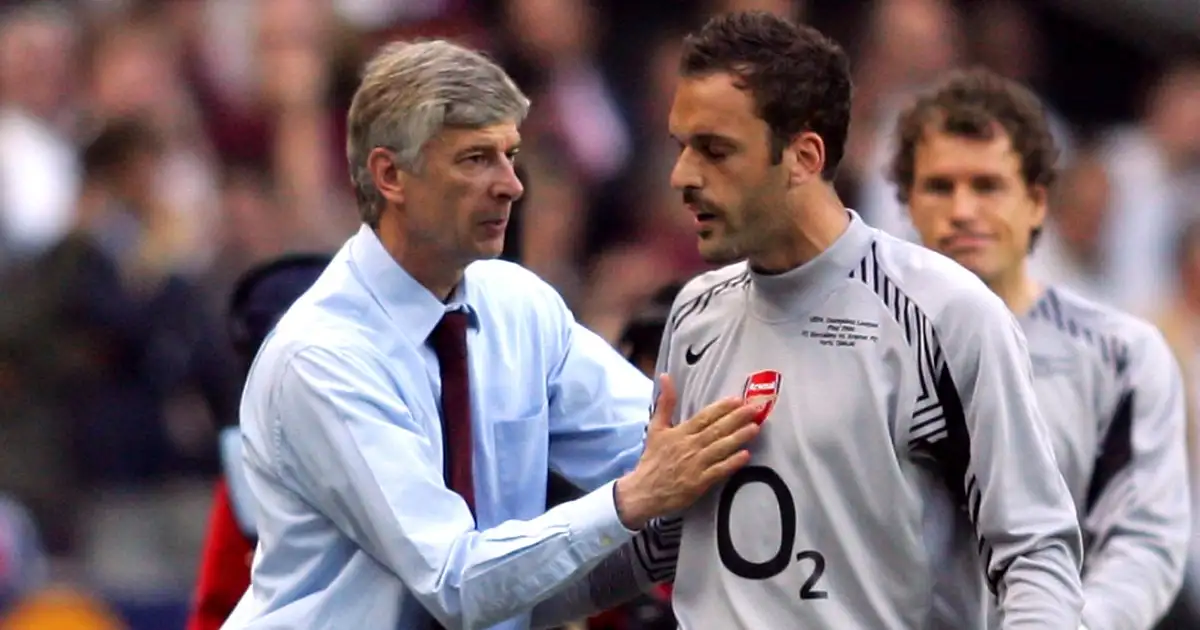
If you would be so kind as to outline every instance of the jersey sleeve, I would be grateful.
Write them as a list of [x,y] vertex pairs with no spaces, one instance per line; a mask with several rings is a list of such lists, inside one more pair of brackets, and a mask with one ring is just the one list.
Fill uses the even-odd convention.
[[935,320],[933,354],[944,354],[944,363],[934,360],[935,388],[945,413],[946,432],[933,448],[953,493],[960,498],[974,527],[989,586],[998,599],[1003,630],[1076,628],[1080,624],[1082,601],[1079,573],[1082,543],[1076,512],[1065,481],[1060,475],[1036,401],[1025,337],[1005,305],[996,296],[965,292],[948,302]]
[[1181,584],[1191,530],[1187,465],[1184,391],[1179,368],[1166,343],[1156,331],[1147,329],[1127,350],[1127,362],[1118,361],[1118,398],[1106,428],[1087,494],[1084,527],[1091,542],[1083,571],[1084,621],[1089,630],[1139,630],[1152,627],[1172,603]]

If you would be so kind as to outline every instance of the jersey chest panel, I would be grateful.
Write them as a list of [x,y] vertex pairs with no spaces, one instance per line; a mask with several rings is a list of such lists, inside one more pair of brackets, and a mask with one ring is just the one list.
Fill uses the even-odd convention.
[[[729,627],[756,627],[745,620],[774,614],[815,627],[888,627],[897,620],[863,619],[878,608],[854,603],[861,597],[883,597],[912,602],[910,621],[919,618],[929,588],[922,539],[920,474],[906,458],[904,431],[918,392],[916,364],[899,328],[879,303],[846,290],[815,311],[794,322],[769,325],[748,316],[696,322],[705,331],[684,331],[688,342],[673,372],[681,385],[681,417],[688,418],[713,401],[729,396],[752,396],[770,403],[761,433],[751,448],[751,465],[708,494],[686,514],[676,591],[679,606],[689,608],[692,594],[720,592],[730,596],[731,609],[743,608]],[[688,361],[711,341],[699,361]],[[708,609],[710,604],[695,602],[700,607],[682,614]]]
[[1030,355],[1033,372],[1033,383],[1039,406],[1057,462],[1078,509],[1082,509],[1097,456],[1101,426],[1105,420],[1099,410],[1107,404],[1101,397],[1106,385],[1094,358],[1088,355],[1087,349],[1055,339],[1043,332],[1035,330],[1029,332]]

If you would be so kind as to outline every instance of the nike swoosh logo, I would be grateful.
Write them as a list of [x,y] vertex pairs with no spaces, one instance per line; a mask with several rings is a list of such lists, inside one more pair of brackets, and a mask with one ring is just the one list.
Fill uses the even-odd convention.
[[719,336],[714,338],[701,347],[698,351],[694,351],[691,345],[686,349],[685,356],[685,361],[687,365],[691,366],[697,363],[719,338]]

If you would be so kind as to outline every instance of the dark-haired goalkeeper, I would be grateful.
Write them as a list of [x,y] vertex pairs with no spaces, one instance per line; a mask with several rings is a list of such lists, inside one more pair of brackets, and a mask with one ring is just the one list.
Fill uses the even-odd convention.
[[[670,133],[681,149],[670,180],[695,222],[699,251],[708,262],[728,265],[687,283],[672,308],[657,366],[678,386],[679,417],[725,396],[741,396],[757,409],[761,428],[747,466],[683,512],[673,605],[682,629],[927,630],[934,621],[937,578],[956,543],[936,536],[961,518],[968,519],[979,568],[961,579],[999,592],[1005,630],[1076,630],[1081,619],[1080,532],[1068,488],[1058,472],[1033,391],[1024,338],[1004,304],[979,279],[944,257],[871,228],[840,202],[832,184],[845,145],[851,101],[850,64],[840,47],[814,30],[765,13],[736,13],[716,18],[684,41],[680,77],[669,117]],[[983,628],[983,613],[956,626],[960,630]]]

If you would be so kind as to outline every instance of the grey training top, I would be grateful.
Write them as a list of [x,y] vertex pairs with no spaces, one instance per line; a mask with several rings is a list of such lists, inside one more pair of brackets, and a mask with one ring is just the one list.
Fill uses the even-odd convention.
[[[1035,389],[1059,467],[1074,499],[1086,543],[1083,577],[1084,603],[1083,621],[1089,630],[1149,630],[1170,607],[1181,584],[1191,532],[1187,461],[1185,397],[1179,368],[1162,335],[1149,323],[1060,288],[1048,288],[1032,309],[1020,321],[1029,342]],[[949,626],[972,605],[946,608]],[[978,565],[963,557],[958,560],[962,572],[978,571]],[[977,603],[979,595],[960,592],[956,596]],[[955,584],[947,584],[946,593],[955,593]]]

